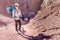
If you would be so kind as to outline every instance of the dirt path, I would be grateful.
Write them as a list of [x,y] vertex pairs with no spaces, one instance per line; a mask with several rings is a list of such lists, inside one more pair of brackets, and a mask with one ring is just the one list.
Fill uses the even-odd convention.
[[[0,19],[0,40],[42,40],[40,39],[43,34],[44,37],[43,33],[42,35],[37,35],[41,33],[36,30],[29,28],[31,27],[26,26],[30,24],[23,25],[20,27],[24,28],[25,32],[24,35],[22,32],[18,32],[20,33],[18,34],[15,29],[14,20],[11,18],[4,16],[0,15],[0,17],[3,17],[1,18]],[[23,21],[22,24],[24,23]],[[43,37],[42,39],[44,39]],[[46,40],[47,40],[47,39],[46,38]],[[49,39],[48,38],[48,40],[49,40]]]
[[2,18],[0,18],[1,20],[0,19],[1,23],[0,21],[1,24],[2,22],[8,24],[6,25],[0,26],[0,40],[29,40],[27,39],[31,37],[28,37],[28,35],[31,36],[33,35],[32,30],[31,30],[27,27],[24,25],[22,26],[26,32],[23,34],[20,32],[19,33],[21,34],[18,34],[15,30],[14,22],[13,19],[0,15]]
[[[13,19],[12,21],[8,20],[10,19],[4,16],[0,15],[2,18],[0,18],[1,20],[0,21],[2,21],[8,24],[5,26],[6,25],[0,26],[0,40],[27,40],[24,38],[15,31],[15,27],[14,26]],[[3,23],[1,22],[0,22],[1,24]]]

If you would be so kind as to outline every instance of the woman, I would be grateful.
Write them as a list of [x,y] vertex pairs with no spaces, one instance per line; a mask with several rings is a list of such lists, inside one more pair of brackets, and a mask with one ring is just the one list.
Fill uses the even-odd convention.
[[21,31],[21,25],[20,18],[22,17],[21,10],[19,7],[20,7],[19,4],[20,3],[16,3],[14,4],[15,6],[15,10],[12,11],[12,14],[14,15],[12,15],[15,21],[15,28],[17,32],[20,31]]

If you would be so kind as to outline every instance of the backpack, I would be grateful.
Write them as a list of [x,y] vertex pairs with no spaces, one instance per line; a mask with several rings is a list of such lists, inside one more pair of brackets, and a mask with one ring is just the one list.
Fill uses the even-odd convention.
[[13,5],[9,7],[7,7],[7,12],[12,13],[12,12],[15,8],[15,6]]
[[13,11],[15,8],[15,6],[14,5],[11,6],[12,8]]
[[7,10],[7,12],[12,12],[12,8],[10,7],[8,7]]

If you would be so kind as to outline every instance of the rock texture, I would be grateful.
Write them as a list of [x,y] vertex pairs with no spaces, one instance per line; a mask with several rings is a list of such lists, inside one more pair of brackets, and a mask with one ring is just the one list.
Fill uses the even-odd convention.
[[[50,4],[48,4],[50,5],[45,8],[39,11],[38,12],[36,16],[31,20],[29,24],[25,25],[28,27],[29,27],[29,29],[38,31],[38,33],[42,33],[42,34],[51,36],[53,38],[50,40],[60,40],[60,0],[55,0]],[[34,34],[34,33],[33,32],[33,34]]]
[[9,1],[5,0],[0,0],[0,11],[1,9],[0,14],[7,15],[8,17],[8,14],[6,13],[8,13],[6,9],[8,7],[12,5],[13,3],[18,2],[21,6],[23,10],[26,10],[26,7],[29,6],[30,10],[35,11],[33,12],[38,12],[36,11],[40,8],[41,2],[41,0],[7,0]]
[[[1,33],[0,34],[1,36],[0,37],[1,40],[12,40],[12,37],[13,37],[13,40],[60,40],[60,0],[49,0],[49,1],[48,0],[46,4],[43,2],[41,6],[41,10],[38,11],[37,15],[34,18],[30,20],[30,23],[27,24],[22,26],[24,28],[24,30],[26,30],[25,34],[29,35],[31,37],[31,39],[28,38],[28,39],[26,39],[24,37],[19,36],[15,31],[14,27],[11,26],[14,26],[14,22],[13,19],[9,20],[9,18],[6,17],[6,16],[3,17],[2,15],[0,15],[2,18],[1,19],[3,19],[1,22],[3,24],[4,23],[4,26],[3,27],[7,27],[3,29],[0,29]],[[35,7],[35,1],[31,2],[34,3],[34,5],[32,4],[32,6],[30,8],[33,8],[35,10],[35,8],[33,8],[33,7]],[[7,24],[6,24],[6,21],[7,21]],[[45,5],[46,7],[44,7]],[[4,20],[3,18],[5,18]],[[32,6],[34,6],[32,7]],[[1,10],[3,12],[3,11]],[[2,22],[2,21],[4,21]],[[9,24],[7,25],[7,24]],[[12,36],[12,35],[14,35]],[[29,0],[30,1],[30,0]],[[44,1],[44,0],[43,1]],[[1,2],[1,1],[0,2]],[[46,2],[46,1],[45,1]],[[1,4],[0,5],[1,5]],[[38,5],[39,6],[39,5]],[[42,6],[43,6],[43,7]],[[2,8],[2,7],[1,7]],[[6,18],[5,17],[6,17]],[[7,20],[8,19],[8,20]],[[11,21],[11,22],[10,21]],[[2,26],[2,25],[1,25]],[[11,28],[11,29],[10,29]],[[8,35],[7,35],[8,34]]]

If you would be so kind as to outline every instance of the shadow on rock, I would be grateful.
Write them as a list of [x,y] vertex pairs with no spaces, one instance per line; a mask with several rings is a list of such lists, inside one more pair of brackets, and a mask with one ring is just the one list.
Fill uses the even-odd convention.
[[45,40],[43,39],[47,40],[50,40],[51,38],[51,36],[47,36],[42,34],[37,35],[39,36],[33,37],[31,37],[33,38],[28,40]]
[[39,35],[34,37],[32,36],[27,35],[22,33],[23,34],[19,33],[19,35],[20,35],[24,38],[28,39],[29,40],[45,40],[43,39],[48,40],[52,39],[51,36],[47,36],[43,34],[39,34]]

